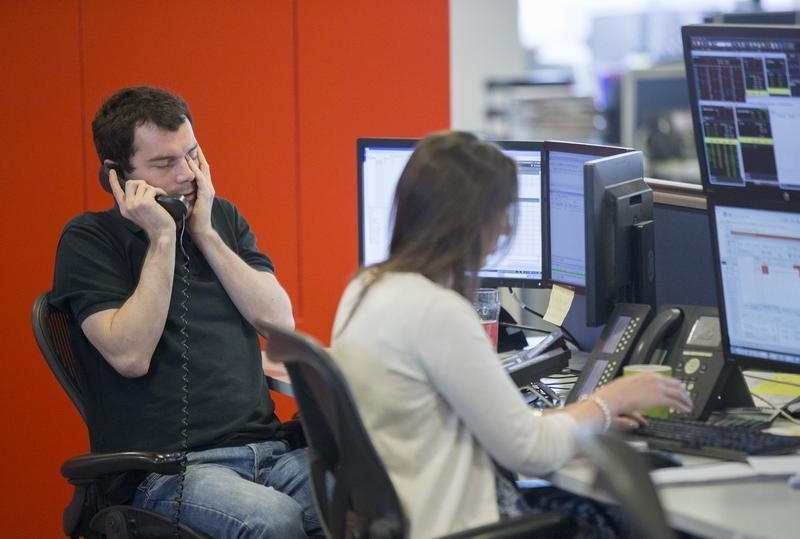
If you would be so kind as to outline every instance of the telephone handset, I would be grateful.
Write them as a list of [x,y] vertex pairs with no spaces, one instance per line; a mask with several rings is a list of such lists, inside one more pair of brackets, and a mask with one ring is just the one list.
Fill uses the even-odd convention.
[[665,308],[660,311],[642,334],[635,346],[630,358],[629,364],[640,364],[644,363],[659,364],[663,364],[666,356],[666,350],[657,348],[667,337],[676,331],[683,320],[683,311],[678,308]]
[[[173,218],[178,223],[182,221],[188,212],[188,208],[183,196],[176,197],[165,195],[157,195],[155,198],[157,203],[161,205]],[[100,168],[99,177],[101,185],[106,191],[111,192],[109,181],[110,177],[110,170],[113,169],[116,173],[121,187],[124,189],[124,184],[126,180],[122,167],[116,163],[104,163]]]
[[[628,342],[627,350],[632,352],[627,360],[630,364],[647,363],[666,364],[672,367],[674,377],[682,381],[693,401],[693,408],[689,415],[694,419],[705,420],[715,409],[734,406],[753,406],[753,402],[739,368],[725,359],[722,350],[719,320],[716,308],[685,305],[665,305],[645,330]],[[602,352],[610,346],[609,336],[615,333],[606,329],[595,347],[567,401],[570,402],[590,393],[599,386],[607,383],[615,376],[620,374],[626,361],[622,356],[613,373],[597,372],[599,362],[608,361]],[[643,307],[620,304],[615,310],[606,327],[618,324],[620,319],[624,319],[626,310]]]

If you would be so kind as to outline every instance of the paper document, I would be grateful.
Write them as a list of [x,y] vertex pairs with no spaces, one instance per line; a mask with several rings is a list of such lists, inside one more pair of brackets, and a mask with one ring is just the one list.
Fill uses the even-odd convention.
[[689,465],[678,467],[656,469],[651,472],[651,478],[656,485],[664,485],[686,483],[704,483],[772,476],[777,477],[786,477],[800,472],[800,454],[780,456],[752,456],[748,458],[748,462],[714,462],[709,464]]
[[747,478],[754,478],[759,475],[749,464],[741,462],[719,462],[711,464],[665,468],[657,469],[651,472],[651,478],[656,485],[664,485],[684,483],[702,483],[732,480],[739,480]]
[[753,469],[761,475],[792,475],[800,472],[800,455],[794,453],[793,455],[771,456],[752,456],[748,457],[748,463]]

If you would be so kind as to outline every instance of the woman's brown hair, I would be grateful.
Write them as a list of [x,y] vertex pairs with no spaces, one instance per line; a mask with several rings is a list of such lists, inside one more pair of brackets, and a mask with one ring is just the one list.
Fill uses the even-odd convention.
[[446,286],[469,298],[478,284],[477,273],[487,256],[495,248],[498,237],[513,223],[517,188],[516,164],[494,144],[480,140],[470,133],[454,131],[432,133],[419,142],[400,176],[394,198],[394,222],[388,260],[362,270],[368,271],[370,276],[347,320],[348,321],[371,286],[389,272],[415,272]]

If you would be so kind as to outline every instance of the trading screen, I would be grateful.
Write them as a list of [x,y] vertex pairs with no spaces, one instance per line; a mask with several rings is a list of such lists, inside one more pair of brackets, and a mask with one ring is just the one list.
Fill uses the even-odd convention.
[[791,38],[703,36],[690,37],[690,68],[693,72],[696,112],[705,153],[705,165],[710,185],[742,187],[749,183],[788,189],[800,189],[800,139],[795,131],[800,117],[800,40]]

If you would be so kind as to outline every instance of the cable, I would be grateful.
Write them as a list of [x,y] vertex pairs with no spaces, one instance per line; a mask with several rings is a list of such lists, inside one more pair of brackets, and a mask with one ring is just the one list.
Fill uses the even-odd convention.
[[[794,418],[784,410],[773,403],[764,397],[756,393],[751,391],[750,394],[754,397],[763,402],[774,411],[792,423],[800,425],[800,420]],[[796,385],[795,383],[790,385]]]
[[175,529],[175,537],[180,538],[180,524],[182,508],[182,502],[187,466],[189,420],[189,339],[188,331],[189,271],[190,257],[185,249],[183,240],[186,227],[186,218],[184,214],[181,225],[179,244],[184,260],[182,265],[180,278],[184,286],[180,292],[183,297],[180,303],[182,311],[180,316],[181,324],[181,345],[183,349],[181,353],[182,386],[181,407],[180,450],[181,466],[175,498],[176,506],[173,518],[173,522]]
[[522,325],[518,324],[514,324],[506,322],[498,322],[501,326],[521,329],[546,334],[550,334],[551,332],[549,330]]
[[[544,315],[533,309],[520,300],[514,292],[512,288],[508,286],[509,293],[520,306],[525,310],[541,318],[543,322],[550,324],[560,329],[564,333],[565,337],[576,349],[580,350],[580,347],[574,337],[564,326],[560,326],[544,319]],[[538,331],[544,331],[543,329]]]

